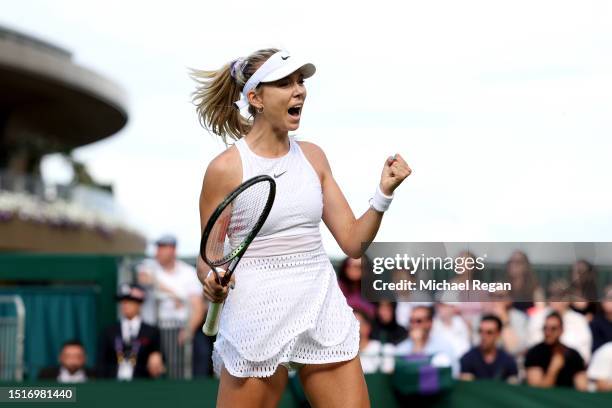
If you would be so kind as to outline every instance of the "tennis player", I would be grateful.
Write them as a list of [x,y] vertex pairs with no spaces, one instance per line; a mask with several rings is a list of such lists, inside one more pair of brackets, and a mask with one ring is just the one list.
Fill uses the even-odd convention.
[[[287,382],[288,370],[296,370],[311,405],[315,407],[369,407],[369,398],[358,355],[359,341],[358,323],[339,288],[333,268],[322,245],[318,224],[323,220],[344,252],[355,259],[362,255],[361,243],[374,241],[384,213],[391,203],[394,191],[412,171],[399,153],[385,160],[380,181],[370,202],[370,207],[360,218],[356,218],[334,178],[324,152],[315,144],[297,140],[287,132],[298,130],[307,95],[304,80],[315,74],[315,66],[283,50],[264,49],[233,61],[216,71],[192,70],[192,77],[199,83],[193,97],[200,123],[225,141],[234,143],[211,161],[205,173],[200,198],[200,212],[202,229],[222,198],[244,181],[261,173],[273,177],[277,185],[276,199],[265,223],[234,272],[235,286],[228,297],[228,288],[219,286],[202,259],[198,258],[198,275],[204,286],[205,297],[212,302],[225,302],[213,353],[214,370],[220,377],[217,407],[276,407]],[[239,211],[244,202],[237,202],[233,212]],[[240,113],[240,108],[249,112],[248,119]]]

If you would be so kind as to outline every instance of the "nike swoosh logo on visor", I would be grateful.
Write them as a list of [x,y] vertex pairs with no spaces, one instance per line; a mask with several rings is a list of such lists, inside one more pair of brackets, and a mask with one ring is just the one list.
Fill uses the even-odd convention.
[[281,55],[281,59],[284,60],[288,59],[290,56],[282,57]]

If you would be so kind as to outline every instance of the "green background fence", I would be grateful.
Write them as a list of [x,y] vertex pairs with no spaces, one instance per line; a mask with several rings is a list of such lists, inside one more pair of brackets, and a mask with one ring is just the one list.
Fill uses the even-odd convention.
[[[84,343],[88,356],[88,366],[93,367],[96,362],[98,336],[104,328],[117,320],[117,311],[115,297],[120,265],[125,258],[121,256],[90,255],[32,254],[0,254],[0,293],[21,295],[26,305],[25,366],[27,379],[34,379],[41,366],[54,365],[62,343],[76,337]],[[568,277],[570,267],[561,265],[533,265],[544,288],[552,278]],[[612,269],[608,266],[598,268],[600,287],[612,279]],[[503,265],[491,264],[485,275],[494,275],[502,273]],[[131,257],[137,259],[143,255]]]
[[[379,408],[408,406],[412,407],[457,408],[537,408],[541,407],[576,408],[612,407],[612,393],[584,393],[568,389],[540,389],[523,386],[515,386],[493,381],[457,382],[449,392],[442,396],[402,404],[395,396],[389,376],[378,374],[366,375],[372,408]],[[218,382],[213,379],[186,381],[136,381],[129,383],[102,381],[76,385],[77,403],[51,404],[55,407],[125,407],[144,406],[148,408],[174,408],[191,407],[206,408],[215,406]],[[300,407],[288,387],[283,396],[280,407]],[[49,386],[49,383],[36,383],[26,382],[14,386]],[[17,407],[41,407],[40,403],[19,403]]]
[[39,369],[45,366],[57,364],[57,357],[64,341],[76,338],[84,343],[87,353],[89,366],[95,366],[97,339],[102,329],[116,320],[117,312],[115,297],[117,287],[118,265],[120,258],[111,256],[87,255],[11,254],[1,254],[0,259],[0,294],[21,294],[26,310],[25,356],[26,378],[31,379],[35,378]]

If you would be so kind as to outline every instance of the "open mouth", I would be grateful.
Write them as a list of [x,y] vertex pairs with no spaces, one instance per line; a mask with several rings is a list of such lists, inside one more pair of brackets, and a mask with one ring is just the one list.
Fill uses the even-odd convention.
[[288,109],[288,114],[293,117],[297,119],[300,115],[302,106],[295,106]]

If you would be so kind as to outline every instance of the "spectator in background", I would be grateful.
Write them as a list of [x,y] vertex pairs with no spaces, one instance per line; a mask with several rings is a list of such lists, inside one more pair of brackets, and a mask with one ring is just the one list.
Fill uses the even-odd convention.
[[542,328],[544,325],[546,317],[554,310],[562,317],[564,329],[561,341],[568,346],[577,350],[585,362],[588,362],[590,358],[592,345],[592,337],[587,320],[583,315],[571,310],[570,305],[571,288],[566,280],[561,279],[551,282],[549,289],[549,299],[548,306],[539,310],[531,316],[528,326],[528,345],[531,346],[541,342],[543,338]]
[[348,303],[351,307],[361,309],[367,313],[370,317],[374,316],[375,310],[375,306],[364,298],[361,293],[362,262],[360,258],[355,259],[347,257],[343,261],[340,266],[338,277],[340,289],[346,298]]
[[[482,302],[488,301],[489,295],[488,291],[472,290],[466,291],[461,291],[457,292],[451,291],[440,293],[437,299],[446,302],[453,302],[459,315],[466,323],[470,333],[473,327],[477,327],[482,314],[483,309]],[[454,271],[458,274],[452,280],[453,283],[461,284],[476,279],[481,279],[481,272],[476,266],[476,256],[472,253],[468,251],[462,251],[457,255],[456,260],[461,259],[461,266],[456,266]],[[458,355],[462,355],[466,350]]]
[[[156,310],[159,321],[173,322],[181,327],[178,333],[178,344],[182,345],[188,336],[193,342],[193,376],[208,376],[211,370],[212,339],[204,335],[201,329],[204,322],[207,306],[202,295],[204,289],[197,276],[196,268],[177,258],[176,254],[177,240],[173,235],[165,235],[156,241],[157,250],[154,262],[146,262],[141,265],[138,275],[138,282],[151,290],[155,289],[163,295]],[[150,308],[155,306],[154,296],[150,296],[150,302],[146,306]]]
[[513,253],[506,264],[506,278],[503,282],[509,282],[512,286],[511,296],[514,301],[514,307],[524,312],[529,314],[528,310],[534,307],[542,306],[545,299],[544,292],[540,286],[527,256],[524,252],[516,250]]
[[455,356],[461,356],[469,350],[470,346],[470,330],[463,318],[459,316],[455,304],[441,302],[436,304],[436,311],[432,329],[434,335],[447,340],[453,348]]
[[122,284],[117,297],[120,303],[120,321],[107,328],[101,338],[99,345],[99,369],[101,377],[130,381],[134,378],[156,378],[162,375],[165,370],[160,345],[160,333],[158,329],[143,322],[140,316],[140,307],[145,298],[144,289],[138,285]]
[[43,380],[53,380],[62,383],[81,383],[93,379],[95,376],[94,372],[85,366],[87,358],[83,344],[77,340],[71,340],[65,342],[58,358],[59,366],[43,368],[38,374],[38,379]]
[[372,340],[370,336],[372,328],[372,323],[370,318],[366,312],[356,307],[354,311],[355,316],[359,322],[360,328],[359,354],[362,367],[364,373],[374,373],[378,371],[381,361],[381,354],[382,350],[381,343],[377,340]]
[[600,347],[593,355],[592,360],[588,368],[587,375],[589,379],[595,382],[595,387],[597,391],[605,391],[609,392],[612,391],[612,342],[608,342]]
[[502,323],[501,340],[502,348],[516,358],[521,355],[526,351],[527,345],[527,338],[528,318],[525,313],[513,307],[513,301],[508,291],[498,291],[490,295],[492,302],[484,303],[485,312],[497,316]]
[[371,338],[379,341],[383,344],[388,343],[395,345],[404,340],[407,336],[407,332],[405,328],[399,325],[396,321],[395,315],[396,303],[382,300],[376,306],[375,318],[372,329]]
[[597,294],[597,274],[595,269],[592,264],[585,260],[579,260],[573,264],[571,274],[571,285],[573,288],[573,299],[570,307],[575,311],[585,316],[588,322],[591,322],[597,310],[595,301],[598,299]]
[[578,289],[578,294],[582,297],[588,300],[593,301],[597,299],[597,273],[593,265],[589,262],[585,260],[579,260],[572,265],[571,278],[572,286],[576,289]]
[[603,298],[601,304],[602,313],[595,316],[590,324],[593,340],[592,350],[595,351],[604,344],[612,341],[612,285],[605,288]]
[[553,312],[547,315],[543,329],[544,341],[528,350],[525,361],[525,366],[527,373],[527,383],[532,386],[546,388],[555,386],[572,387],[583,391],[587,389],[587,380],[584,361],[578,352],[562,343],[561,338],[564,331],[564,320],[558,312]]
[[[402,291],[397,294],[397,302],[395,310],[395,319],[398,324],[406,329],[409,329],[409,320],[412,308],[419,306],[433,306],[433,297],[429,291],[418,290]],[[396,269],[392,271],[392,281],[397,283],[402,281],[407,282],[413,282],[418,289],[418,283],[421,278],[416,273],[412,275],[410,270],[402,269]]]
[[415,306],[411,311],[410,322],[409,337],[405,340],[397,345],[395,352],[399,356],[405,356],[420,355],[430,357],[432,366],[445,367],[451,367],[454,375],[457,376],[459,372],[458,360],[451,345],[448,340],[432,333],[434,308],[425,306]]
[[502,330],[502,322],[497,316],[491,315],[484,315],[479,326],[480,344],[464,354],[460,361],[461,380],[488,379],[501,380],[513,383],[518,382],[518,370],[517,365],[513,357],[497,346]]

